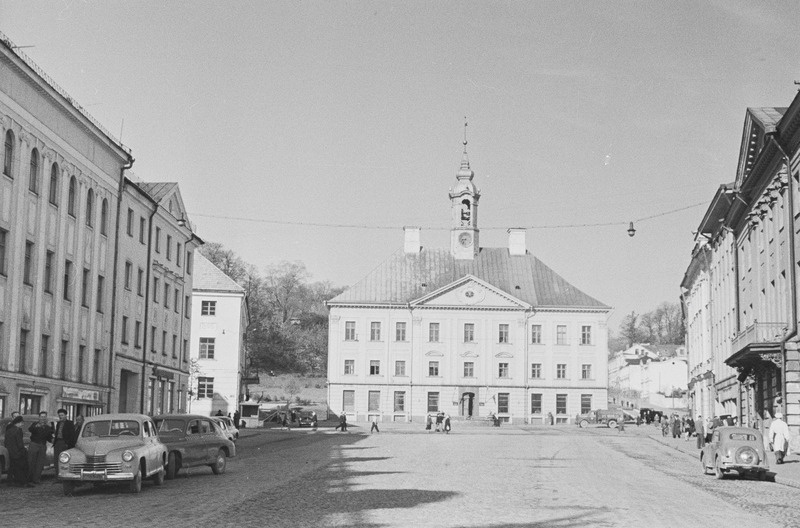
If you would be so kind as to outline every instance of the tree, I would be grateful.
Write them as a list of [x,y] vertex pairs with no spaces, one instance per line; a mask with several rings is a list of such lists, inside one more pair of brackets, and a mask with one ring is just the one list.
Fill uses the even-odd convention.
[[625,339],[626,348],[633,346],[634,343],[641,342],[641,334],[639,328],[639,315],[634,311],[633,311],[624,318],[620,325],[620,336]]

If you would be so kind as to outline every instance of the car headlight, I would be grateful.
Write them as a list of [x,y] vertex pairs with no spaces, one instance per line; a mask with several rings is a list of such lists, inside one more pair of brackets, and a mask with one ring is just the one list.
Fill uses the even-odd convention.
[[65,451],[59,455],[59,462],[65,464],[69,462],[71,457],[69,453]]
[[132,461],[134,457],[134,453],[129,450],[127,450],[123,452],[122,457],[123,461],[128,462]]

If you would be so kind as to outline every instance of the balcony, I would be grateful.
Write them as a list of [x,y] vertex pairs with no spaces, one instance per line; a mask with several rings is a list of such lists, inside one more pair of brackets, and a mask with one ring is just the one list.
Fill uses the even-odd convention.
[[770,354],[780,351],[781,342],[788,324],[782,322],[760,323],[756,321],[735,336],[732,341],[731,348],[732,355],[724,361],[732,367],[742,367],[755,360],[771,358]]

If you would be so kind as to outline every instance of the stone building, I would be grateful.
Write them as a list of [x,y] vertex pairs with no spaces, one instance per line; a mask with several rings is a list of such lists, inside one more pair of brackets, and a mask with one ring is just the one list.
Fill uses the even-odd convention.
[[465,148],[455,187],[450,190],[451,232],[449,250],[421,247],[420,228],[406,227],[404,247],[356,284],[327,303],[330,310],[328,372],[329,406],[334,413],[346,412],[353,420],[380,419],[394,421],[420,420],[429,413],[443,411],[454,417],[482,419],[495,412],[503,421],[541,423],[551,414],[558,423],[569,423],[577,413],[607,407],[607,318],[610,308],[574,287],[526,250],[525,230],[510,228],[508,248],[480,247],[478,215],[480,192],[475,186]]

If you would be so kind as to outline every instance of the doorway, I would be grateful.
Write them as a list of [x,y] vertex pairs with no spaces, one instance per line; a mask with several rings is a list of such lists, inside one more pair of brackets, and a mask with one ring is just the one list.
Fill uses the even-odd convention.
[[465,417],[468,419],[471,419],[473,415],[475,394],[471,392],[466,392],[461,394],[460,411],[460,416]]

